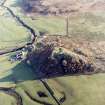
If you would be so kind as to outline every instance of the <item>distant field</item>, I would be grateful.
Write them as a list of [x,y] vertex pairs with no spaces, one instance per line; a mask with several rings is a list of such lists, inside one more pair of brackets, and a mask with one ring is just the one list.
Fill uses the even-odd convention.
[[49,34],[53,35],[56,34],[61,35],[65,35],[65,29],[66,31],[65,27],[66,29],[65,25],[66,27],[65,20],[65,19],[60,17],[56,17],[44,16],[46,17],[42,16],[38,16],[40,17],[37,17],[33,19],[26,17],[22,17],[23,20],[33,28],[35,29],[33,30],[38,30],[38,31],[43,33],[44,32],[46,33],[44,34]]
[[[69,34],[70,36],[79,37],[85,38],[90,40],[94,39],[95,40],[104,40],[105,38],[105,17],[100,16],[103,14],[99,15],[88,13],[85,14],[80,14],[76,16],[73,16],[69,17]],[[33,21],[32,19],[27,17],[23,17],[23,19],[26,23],[31,24],[29,25],[35,29],[39,30],[39,32],[45,32],[46,34],[57,35],[55,34],[61,35],[65,35],[66,33],[66,18],[50,16],[38,16],[40,17],[35,17]]]
[[13,46],[23,45],[30,41],[30,33],[27,31],[29,30],[27,30],[22,26],[9,14],[7,10],[3,9],[5,10],[2,9],[1,11],[2,11],[0,15],[0,49],[1,49]]

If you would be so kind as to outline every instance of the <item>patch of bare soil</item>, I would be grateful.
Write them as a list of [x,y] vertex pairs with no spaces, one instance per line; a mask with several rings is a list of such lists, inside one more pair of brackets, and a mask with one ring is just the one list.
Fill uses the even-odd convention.
[[45,15],[49,14],[56,15],[63,15],[68,14],[66,15],[73,14],[81,12],[91,12],[100,11],[104,11],[105,9],[105,0],[22,0],[24,1],[24,5],[23,7],[26,12],[34,14],[32,13],[36,13]]

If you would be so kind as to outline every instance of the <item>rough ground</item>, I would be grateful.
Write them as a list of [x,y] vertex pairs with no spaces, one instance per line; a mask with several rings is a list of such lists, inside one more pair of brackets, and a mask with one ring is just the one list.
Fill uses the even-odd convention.
[[73,14],[83,12],[99,12],[99,11],[103,12],[105,9],[105,0],[55,0],[57,1],[51,0],[30,0],[32,1],[27,0],[23,0],[24,4],[24,10],[27,12],[35,13],[44,14],[50,14],[57,15],[61,15],[68,14],[66,15]]
[[61,47],[62,49],[66,49],[64,50],[69,52],[70,51],[78,55],[81,55],[84,60],[85,58],[88,62],[93,63],[94,66],[96,70],[96,72],[105,72],[105,41],[91,41],[79,38],[78,39],[73,37],[69,37],[55,36],[46,36],[42,41],[42,42],[47,44],[54,43],[56,47]]

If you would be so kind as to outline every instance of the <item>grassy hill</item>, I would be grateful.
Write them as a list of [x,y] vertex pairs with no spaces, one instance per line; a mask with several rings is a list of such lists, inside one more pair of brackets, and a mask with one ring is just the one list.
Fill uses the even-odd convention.
[[[12,64],[9,60],[10,56],[16,54],[14,53],[11,53],[0,56],[0,87],[12,87],[19,93],[23,100],[23,105],[57,105],[55,101],[43,85],[39,80],[34,80],[36,76],[35,75],[30,67],[29,67],[23,62],[17,61],[13,63]],[[85,76],[72,76],[55,78],[46,80],[49,85],[52,89],[54,93],[54,94],[58,99],[63,96],[61,95],[64,93],[66,97],[66,99],[62,105],[105,105],[105,74],[95,74],[97,75]],[[105,18],[104,14],[100,13],[101,14],[94,14],[88,13],[86,14],[80,14],[69,18],[69,33],[74,37],[85,38],[87,39],[97,41],[95,40],[105,41]],[[2,9],[1,11],[3,12],[0,16],[0,49],[9,48],[7,47],[22,45],[30,41],[30,36],[28,31],[23,27],[9,14],[7,10]],[[44,16],[28,17],[22,13],[20,7],[16,5],[16,1],[14,0],[7,0],[6,4],[4,5],[11,7],[12,10],[16,12],[21,18],[21,19],[35,30],[37,29],[40,32],[45,32],[45,33],[54,35],[57,34],[61,35],[65,35],[65,28],[66,24],[64,16],[63,18],[58,16],[57,17],[53,16]],[[0,91],[0,105],[16,105],[16,100],[14,97],[4,93],[4,92]],[[40,97],[38,94],[40,91],[46,94],[48,96],[44,97]],[[46,101],[46,104],[42,104],[43,102],[45,103]],[[29,97],[31,96],[32,98]]]

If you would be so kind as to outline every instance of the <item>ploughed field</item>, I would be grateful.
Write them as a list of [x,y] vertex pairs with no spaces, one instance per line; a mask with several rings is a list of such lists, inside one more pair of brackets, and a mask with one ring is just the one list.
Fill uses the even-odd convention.
[[[58,105],[57,103],[43,84],[40,80],[36,79],[36,75],[34,74],[32,69],[23,62],[19,61],[12,63],[9,60],[10,56],[15,54],[13,53],[8,53],[10,54],[0,55],[0,105]],[[101,73],[88,76],[90,75],[69,76],[63,77],[59,77],[48,79],[46,79],[47,84],[49,85],[53,92],[54,96],[58,99],[61,104],[62,105],[104,105],[105,103],[105,75],[104,73]],[[69,38],[62,38],[63,43],[65,48],[69,49],[70,50],[71,43],[75,46],[81,48],[85,53],[90,55],[91,57],[90,49],[94,52],[95,50],[97,55],[99,58],[99,54],[102,58],[101,64],[97,61],[97,65],[101,66],[104,65],[105,60],[104,56],[105,46],[104,47],[105,39],[105,33],[104,26],[105,28],[104,18],[105,18],[102,14],[96,15],[92,15],[89,13],[85,15],[80,15],[73,17],[70,18],[69,30],[71,37],[69,41]],[[18,46],[22,46],[24,45],[31,40],[30,35],[30,34],[27,29],[17,22],[17,20],[13,18],[9,12],[3,8],[0,7],[0,49],[3,50],[7,48],[15,47]],[[30,26],[38,33],[42,33],[54,35],[58,34],[61,35],[65,35],[65,19],[63,18],[53,16],[47,17],[41,16],[34,19],[32,17],[28,17],[23,14],[22,13],[17,5],[15,0],[7,0],[6,4],[5,5],[12,9],[22,20]],[[48,40],[53,42],[53,37],[52,37],[48,39]],[[72,36],[76,41],[71,41]],[[92,41],[90,45],[87,40]],[[6,89],[4,88],[9,88],[9,91],[2,89]],[[84,49],[88,47],[88,51]],[[42,40],[39,37],[39,41]],[[16,7],[13,6],[15,5]],[[66,41],[63,40],[65,39]],[[83,39],[83,44],[82,42]],[[86,45],[85,43],[86,40]],[[96,46],[98,45],[99,47]],[[15,91],[16,93],[13,92]],[[21,101],[22,98],[22,103]]]

